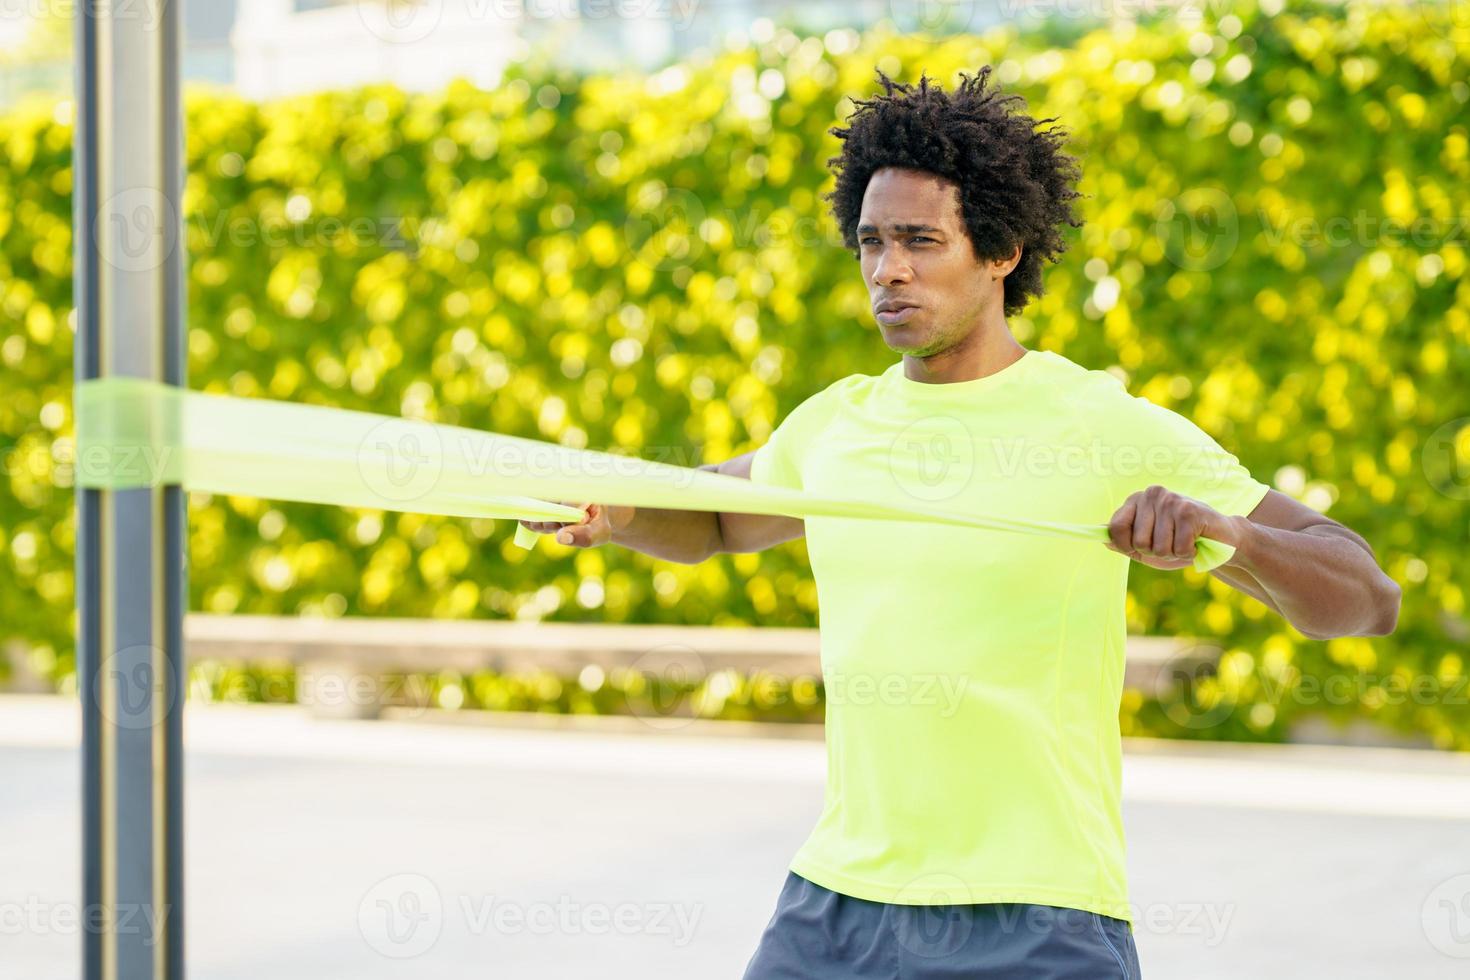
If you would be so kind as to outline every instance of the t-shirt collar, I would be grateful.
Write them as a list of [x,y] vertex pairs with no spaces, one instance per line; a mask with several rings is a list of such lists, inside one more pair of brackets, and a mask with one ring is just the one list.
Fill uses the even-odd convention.
[[901,359],[886,369],[882,376],[886,384],[901,397],[915,399],[943,399],[955,397],[967,397],[982,392],[986,392],[1026,376],[1043,356],[1043,352],[1027,348],[1022,357],[996,372],[982,377],[955,382],[941,383],[920,382],[908,378],[904,372],[904,365]]

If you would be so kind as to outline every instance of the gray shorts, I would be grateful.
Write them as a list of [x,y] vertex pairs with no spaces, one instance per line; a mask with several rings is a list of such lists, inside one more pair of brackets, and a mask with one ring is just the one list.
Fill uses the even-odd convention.
[[1021,903],[994,903],[939,905],[903,905],[874,902],[834,892],[789,871],[774,912],[744,973],[743,980],[956,980],[978,978],[1006,980],[1140,980],[1140,968],[1129,922],[1080,909]]

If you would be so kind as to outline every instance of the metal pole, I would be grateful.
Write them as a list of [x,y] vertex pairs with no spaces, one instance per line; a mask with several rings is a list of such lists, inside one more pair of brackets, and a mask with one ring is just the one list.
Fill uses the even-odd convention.
[[[83,717],[83,975],[86,980],[179,980],[183,979],[182,852],[182,749],[185,514],[182,490],[170,486],[120,491],[81,490],[77,496],[78,675]],[[75,378],[134,376],[184,384],[182,191],[184,174],[179,70],[179,0],[149,0],[134,4],[77,4],[74,171],[74,290],[77,315]]]

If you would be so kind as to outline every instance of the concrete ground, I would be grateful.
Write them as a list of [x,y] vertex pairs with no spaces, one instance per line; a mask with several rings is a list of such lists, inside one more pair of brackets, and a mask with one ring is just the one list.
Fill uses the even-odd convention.
[[[576,977],[738,980],[772,910],[787,865],[820,811],[824,760],[820,743],[798,740],[523,731],[391,722],[316,721],[294,708],[191,707],[186,717],[187,953],[191,980]],[[1136,940],[1148,980],[1302,978],[1432,980],[1470,976],[1470,759],[1407,750],[1184,745],[1132,741],[1125,762],[1126,821]],[[71,980],[79,976],[79,773],[76,706],[63,698],[5,697],[0,709],[0,977]]]

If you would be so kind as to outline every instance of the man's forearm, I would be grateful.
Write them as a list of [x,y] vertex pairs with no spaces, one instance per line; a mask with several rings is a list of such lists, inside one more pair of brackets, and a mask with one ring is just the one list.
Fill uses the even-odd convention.
[[1278,614],[1283,614],[1267,590],[1246,570],[1236,565],[1228,563],[1211,569],[1211,574],[1244,593],[1259,601]]
[[665,560],[694,565],[719,551],[720,534],[718,514],[714,512],[637,507],[629,523],[613,532],[611,542]]
[[1257,524],[1241,517],[1243,531],[1240,543],[1229,564],[1248,574],[1271,599],[1276,609],[1303,634],[1318,639],[1346,636],[1385,635],[1395,629],[1401,589],[1379,568],[1370,550],[1338,529],[1323,525],[1294,531]]

